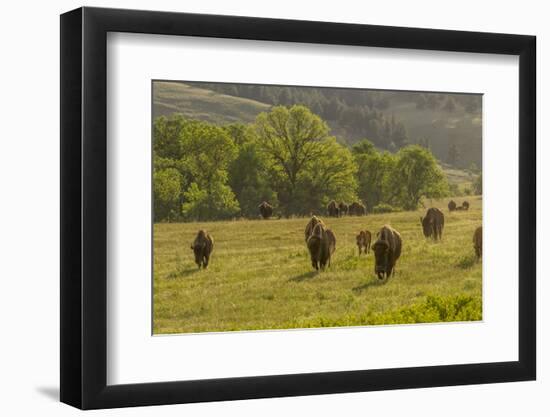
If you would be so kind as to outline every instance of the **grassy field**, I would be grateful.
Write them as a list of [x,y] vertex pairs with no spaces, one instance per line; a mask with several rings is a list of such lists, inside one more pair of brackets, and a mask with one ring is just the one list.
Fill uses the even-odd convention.
[[[358,217],[331,218],[323,217],[328,226],[335,232],[337,243],[331,267],[319,273],[312,270],[304,240],[305,218],[170,224],[154,224],[154,334],[219,331],[318,327],[404,323],[481,320],[482,266],[475,260],[472,244],[473,231],[481,224],[481,196],[467,197],[471,204],[470,211],[449,213],[446,208],[447,200],[425,203],[445,210],[445,227],[442,242],[435,243],[423,237],[419,221],[425,210]],[[404,246],[393,277],[383,284],[374,276],[374,253],[359,257],[355,243],[355,235],[361,228],[376,232],[385,223],[390,224],[402,234]],[[190,245],[200,228],[206,228],[216,241],[209,269],[198,271]]]

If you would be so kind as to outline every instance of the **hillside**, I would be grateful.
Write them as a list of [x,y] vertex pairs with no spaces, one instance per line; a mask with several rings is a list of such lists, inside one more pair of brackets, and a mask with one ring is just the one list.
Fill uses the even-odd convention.
[[[440,161],[446,161],[449,144],[454,143],[459,149],[462,167],[469,167],[472,162],[481,167],[481,123],[480,112],[476,111],[470,112],[466,111],[467,103],[457,99],[455,109],[451,112],[435,105],[419,106],[415,102],[418,98],[418,93],[374,92],[366,91],[361,97],[374,106],[380,106],[385,109],[383,113],[389,115],[388,120],[394,118],[405,126],[409,142],[416,143],[423,139]],[[269,109],[271,105],[256,100],[218,92],[207,88],[215,88],[212,84],[198,83],[166,82],[158,81],[153,90],[153,117],[175,113],[180,113],[190,118],[221,124],[237,122],[248,123],[253,122],[258,114]],[[350,145],[363,138],[346,125],[344,120],[329,120],[328,122],[334,135],[343,143]],[[443,168],[452,183],[457,183],[463,187],[469,185],[472,179],[467,172],[443,163]],[[352,101],[349,91],[340,92],[342,98]],[[302,93],[301,100],[306,101],[304,89],[292,88]],[[237,89],[229,89],[226,87],[224,91],[237,95]],[[281,89],[281,87],[262,87],[265,95],[265,89]],[[330,90],[335,95],[339,89],[314,89],[318,90]],[[443,99],[446,95],[437,95],[440,103]],[[460,95],[459,98],[465,100],[470,96]],[[377,144],[381,148],[385,147]]]
[[197,119],[220,124],[224,123],[241,122],[248,123],[253,122],[257,114],[270,108],[267,104],[249,99],[220,94],[209,90],[194,87],[187,84],[176,82],[155,82],[153,92],[153,118],[163,115],[167,116],[173,113],[180,113],[190,118]]

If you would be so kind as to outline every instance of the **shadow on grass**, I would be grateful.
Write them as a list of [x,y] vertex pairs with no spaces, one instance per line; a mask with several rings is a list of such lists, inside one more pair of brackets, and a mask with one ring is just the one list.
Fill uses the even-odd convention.
[[378,280],[380,279],[376,278],[372,279],[364,284],[356,287],[352,288],[352,291],[356,294],[360,294],[365,291],[369,288],[383,285],[387,282],[387,278],[382,280]]
[[178,270],[167,274],[166,278],[171,279],[173,279],[193,275],[201,271],[198,267],[196,268],[190,268]]
[[299,275],[293,277],[289,279],[289,282],[299,282],[310,279],[314,278],[320,272],[316,271],[311,271],[309,272],[303,273]]

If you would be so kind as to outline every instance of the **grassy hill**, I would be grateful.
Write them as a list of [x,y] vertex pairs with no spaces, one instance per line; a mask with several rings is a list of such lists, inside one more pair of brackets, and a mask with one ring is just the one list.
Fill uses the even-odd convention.
[[198,88],[180,82],[156,82],[153,91],[153,117],[167,116],[173,113],[180,113],[190,118],[202,120],[217,124],[236,122],[252,123],[258,113],[268,110],[271,106],[253,100],[220,94],[209,90]]
[[[418,219],[426,210],[359,217],[325,218],[326,223],[335,233],[337,242],[331,268],[319,273],[312,270],[303,234],[307,219],[246,220],[172,224],[154,224],[154,334],[171,333],[388,324],[403,323],[480,320],[482,316],[482,264],[475,261],[471,238],[475,228],[481,224],[481,196],[468,198],[471,204],[470,211],[449,213],[445,208],[445,228],[442,241],[436,243],[423,237]],[[374,232],[388,222],[402,234],[404,244],[402,254],[396,266],[396,274],[386,282],[380,282],[374,275],[374,254],[358,256],[355,240],[357,230],[366,229]],[[207,229],[216,240],[210,266],[207,270],[197,270],[190,245],[200,227]],[[446,208],[447,200],[432,201],[434,206]]]

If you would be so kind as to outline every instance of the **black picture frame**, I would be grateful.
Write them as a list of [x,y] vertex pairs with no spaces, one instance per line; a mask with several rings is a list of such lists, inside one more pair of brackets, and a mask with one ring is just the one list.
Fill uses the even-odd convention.
[[[84,7],[61,15],[61,293],[60,319],[61,323],[61,401],[82,409],[90,409],[322,394],[532,380],[536,378],[536,63],[536,38],[532,36],[273,19],[96,8]],[[106,382],[107,368],[107,172],[106,49],[108,32],[120,32],[328,44],[515,55],[519,56],[519,313],[519,361],[505,362],[299,374],[133,384],[108,386]]]

